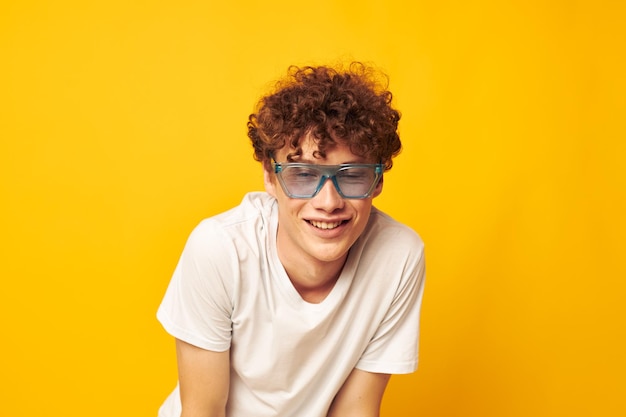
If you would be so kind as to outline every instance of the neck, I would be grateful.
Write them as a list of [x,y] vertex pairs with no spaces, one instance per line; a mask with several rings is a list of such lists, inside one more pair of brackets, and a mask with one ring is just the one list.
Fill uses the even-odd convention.
[[280,239],[277,243],[278,256],[290,280],[302,299],[310,303],[319,303],[323,301],[333,289],[340,275],[347,258],[347,254],[341,258],[330,262],[323,262],[318,260],[296,256],[289,256],[289,251],[281,250]]

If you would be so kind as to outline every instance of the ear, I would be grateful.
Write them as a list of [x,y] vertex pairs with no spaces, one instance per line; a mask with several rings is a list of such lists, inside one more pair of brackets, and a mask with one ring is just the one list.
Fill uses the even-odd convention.
[[383,190],[384,174],[383,174],[380,179],[372,194],[372,198],[374,198],[381,194],[382,190]]
[[263,170],[264,176],[264,181],[265,189],[267,193],[275,198],[276,198],[276,179],[275,175],[271,172],[264,168]]

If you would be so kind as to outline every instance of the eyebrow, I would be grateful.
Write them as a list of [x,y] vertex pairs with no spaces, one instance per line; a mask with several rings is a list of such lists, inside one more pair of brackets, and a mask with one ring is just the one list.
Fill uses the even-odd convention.
[[293,161],[297,163],[302,163],[320,165],[337,165],[356,164],[370,164],[369,162],[361,160],[351,160],[337,164],[332,164],[318,163],[316,162],[320,160],[318,159],[300,158],[296,160]]

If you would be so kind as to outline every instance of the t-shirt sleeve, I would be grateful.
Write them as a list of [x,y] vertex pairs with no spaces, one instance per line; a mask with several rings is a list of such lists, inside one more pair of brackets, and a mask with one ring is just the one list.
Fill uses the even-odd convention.
[[196,227],[189,237],[156,316],[167,332],[176,338],[201,348],[214,351],[227,351],[230,347],[232,323],[231,324],[233,282],[235,269],[230,262],[237,257],[232,252],[232,246],[223,232],[214,222],[207,220]]
[[420,239],[415,235],[408,245],[402,245],[406,248],[410,248],[405,258],[401,276],[391,303],[383,319],[356,366],[359,369],[374,373],[403,374],[414,372],[417,368],[420,312],[424,287],[425,273],[424,248]]

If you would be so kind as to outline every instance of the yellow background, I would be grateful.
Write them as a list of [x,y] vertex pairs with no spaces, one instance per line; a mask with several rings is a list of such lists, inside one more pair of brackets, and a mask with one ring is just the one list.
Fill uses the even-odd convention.
[[237,204],[245,192],[262,188],[261,168],[252,158],[244,124],[256,100],[289,65],[356,59],[375,63],[390,75],[396,106],[402,111],[401,134],[405,147],[375,204],[420,232],[427,244],[428,279],[423,311],[420,370],[414,375],[393,377],[383,405],[383,416],[514,416],[626,416],[625,303],[626,176],[624,172],[626,89],[624,1],[354,1],[16,1],[0,3],[0,275],[0,416],[152,416],[176,380],[173,342],[156,321],[154,315],[188,233],[199,220]]

